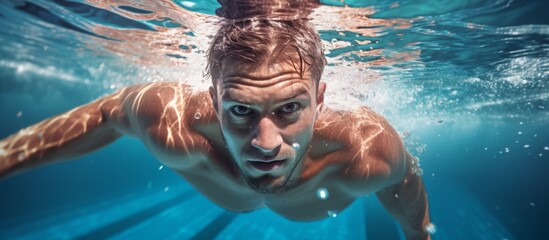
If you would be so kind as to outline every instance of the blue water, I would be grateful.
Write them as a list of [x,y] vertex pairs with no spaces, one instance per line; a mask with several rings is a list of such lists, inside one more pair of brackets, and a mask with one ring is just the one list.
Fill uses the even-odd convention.
[[[432,239],[545,239],[549,234],[546,217],[549,213],[549,182],[545,178],[549,169],[549,77],[549,19],[545,13],[549,6],[546,1],[497,1],[475,0],[449,1],[365,1],[346,1],[350,8],[342,8],[342,1],[324,1],[331,17],[313,19],[326,45],[329,64],[323,77],[328,85],[327,101],[332,107],[366,105],[385,115],[403,135],[410,151],[419,156],[429,197],[431,218],[438,228]],[[203,88],[209,81],[202,78],[203,56],[214,22],[212,15],[218,4],[214,1],[130,1],[124,4],[106,1],[34,1],[3,1],[0,6],[0,108],[2,113],[1,138],[48,117],[61,113],[132,83],[158,81],[185,81]],[[298,223],[286,220],[267,210],[244,214],[232,214],[212,204],[174,173],[160,165],[137,139],[123,138],[106,148],[76,160],[43,167],[0,181],[0,239],[56,239],[63,238],[172,239],[203,238],[234,239],[400,239],[400,231],[393,219],[381,207],[373,194],[359,200],[335,218],[309,223]]]

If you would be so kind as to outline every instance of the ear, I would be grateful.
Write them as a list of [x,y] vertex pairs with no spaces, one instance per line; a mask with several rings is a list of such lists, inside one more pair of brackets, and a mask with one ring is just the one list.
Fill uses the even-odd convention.
[[324,97],[326,86],[325,82],[319,82],[319,86],[318,86],[316,99],[317,103],[317,114],[321,112],[324,104]]
[[214,86],[210,86],[209,89],[209,93],[212,100],[214,111],[215,109],[216,114],[218,114],[218,102],[216,88]]

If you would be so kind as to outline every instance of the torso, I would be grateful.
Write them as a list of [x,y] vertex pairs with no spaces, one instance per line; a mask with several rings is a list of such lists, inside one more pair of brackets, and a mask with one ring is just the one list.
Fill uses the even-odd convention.
[[[176,171],[200,192],[216,204],[231,211],[244,212],[266,207],[289,219],[306,221],[321,219],[343,210],[354,201],[357,196],[376,190],[382,186],[383,179],[376,172],[381,163],[371,162],[356,167],[357,156],[363,156],[370,147],[364,135],[371,136],[380,132],[379,121],[385,121],[376,115],[371,115],[368,121],[375,119],[371,127],[364,128],[367,133],[362,133],[359,140],[356,135],[357,125],[368,125],[365,118],[355,119],[365,113],[324,111],[317,121],[310,151],[304,160],[304,170],[298,184],[281,193],[261,194],[250,189],[231,159],[230,155],[225,148],[218,122],[212,107],[211,99],[206,92],[194,93],[179,84],[162,83],[142,90],[127,107],[132,113],[129,117],[131,127],[141,129],[136,134],[162,163]],[[372,185],[354,192],[353,185],[359,179],[372,179]],[[328,197],[323,200],[318,194],[318,190],[327,189]],[[360,169],[367,168],[367,172]]]

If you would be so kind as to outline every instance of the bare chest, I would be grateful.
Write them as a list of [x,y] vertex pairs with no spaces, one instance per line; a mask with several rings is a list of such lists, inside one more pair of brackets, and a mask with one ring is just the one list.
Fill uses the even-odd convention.
[[291,189],[282,193],[264,194],[259,193],[251,189],[248,185],[245,180],[232,176],[222,169],[206,164],[198,164],[190,169],[177,172],[197,190],[214,203],[228,210],[238,212],[247,212],[262,208],[269,208],[273,211],[289,219],[299,221],[309,221],[322,219],[335,216],[353,202],[355,198],[343,192],[337,184],[326,177],[324,178],[318,177],[291,187]]
[[[143,139],[146,145],[156,157],[160,161],[177,172],[200,193],[219,206],[232,211],[241,212],[247,212],[266,207],[286,218],[299,221],[305,221],[318,220],[333,216],[342,211],[355,200],[355,197],[343,191],[341,185],[337,179],[339,175],[329,169],[322,170],[313,177],[296,185],[281,193],[265,194],[259,193],[251,189],[245,180],[241,177],[238,169],[231,165],[231,160],[227,159],[228,153],[224,150],[224,144],[220,133],[212,130],[217,128],[206,128],[199,134],[193,134],[187,133],[178,135],[190,137],[175,141],[162,131],[150,131]],[[337,147],[330,147],[325,144],[317,148],[332,152],[337,151]]]

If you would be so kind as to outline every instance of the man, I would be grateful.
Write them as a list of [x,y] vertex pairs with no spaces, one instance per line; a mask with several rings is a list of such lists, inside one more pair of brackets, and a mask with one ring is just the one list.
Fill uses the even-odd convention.
[[254,20],[228,21],[222,25],[214,39],[208,53],[208,70],[213,84],[208,92],[195,92],[182,83],[154,83],[131,86],[61,115],[46,120],[8,137],[0,142],[0,178],[45,163],[77,157],[106,145],[125,134],[138,137],[161,162],[178,173],[213,202],[231,211],[244,212],[266,207],[289,219],[303,221],[326,218],[329,211],[342,211],[358,197],[374,192],[400,223],[408,239],[429,239],[429,234],[424,230],[429,224],[427,197],[421,179],[412,170],[412,156],[407,153],[399,136],[384,118],[364,107],[354,111],[336,111],[324,107],[324,93],[327,85],[319,80],[326,62],[318,34],[306,20]]

